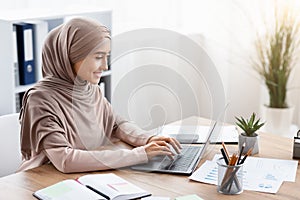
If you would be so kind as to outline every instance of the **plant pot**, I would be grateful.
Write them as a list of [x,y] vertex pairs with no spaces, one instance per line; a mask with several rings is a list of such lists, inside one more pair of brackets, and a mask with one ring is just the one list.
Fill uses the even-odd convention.
[[262,119],[266,122],[262,130],[268,133],[270,133],[280,135],[288,135],[290,131],[290,129],[292,122],[293,117],[294,107],[284,108],[271,108],[263,105],[262,110]]
[[259,137],[256,133],[256,136],[250,137],[251,136],[246,136],[242,134],[240,134],[239,137],[239,151],[241,151],[242,146],[245,142],[245,148],[243,150],[242,154],[246,154],[250,148],[252,148],[252,152],[251,155],[258,154],[259,152],[259,145],[258,143]]

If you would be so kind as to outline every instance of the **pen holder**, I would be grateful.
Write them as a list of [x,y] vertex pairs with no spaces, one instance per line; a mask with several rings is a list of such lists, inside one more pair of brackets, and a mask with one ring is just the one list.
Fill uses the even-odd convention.
[[217,160],[218,168],[218,183],[217,188],[218,192],[225,194],[239,194],[243,192],[243,164],[232,166],[227,165],[224,160],[225,159],[221,158]]

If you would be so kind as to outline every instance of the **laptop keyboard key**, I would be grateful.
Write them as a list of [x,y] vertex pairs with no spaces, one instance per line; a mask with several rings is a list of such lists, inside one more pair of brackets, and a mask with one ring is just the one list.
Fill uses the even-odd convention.
[[163,168],[161,169],[169,170],[182,171],[186,171],[189,167],[193,161],[199,150],[199,148],[194,146],[187,146],[182,149],[181,154],[176,156],[174,160],[169,164],[161,166]]

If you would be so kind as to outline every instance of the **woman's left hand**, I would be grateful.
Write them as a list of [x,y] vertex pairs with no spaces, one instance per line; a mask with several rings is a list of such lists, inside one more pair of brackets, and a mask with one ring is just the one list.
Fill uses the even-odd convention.
[[180,144],[177,139],[171,137],[161,136],[153,136],[148,140],[147,144],[154,141],[163,141],[171,145],[178,155],[180,153],[180,149],[182,148]]

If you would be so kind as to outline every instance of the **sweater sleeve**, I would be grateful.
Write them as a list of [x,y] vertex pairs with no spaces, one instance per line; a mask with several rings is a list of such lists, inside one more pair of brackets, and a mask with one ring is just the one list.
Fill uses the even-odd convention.
[[104,104],[105,112],[108,112],[107,116],[111,116],[106,118],[110,118],[114,119],[113,126],[112,135],[115,137],[120,139],[128,144],[132,145],[133,146],[142,146],[146,144],[150,137],[154,135],[155,134],[146,131],[137,126],[134,122],[131,122],[125,119],[116,113],[114,111],[110,103],[109,103],[105,98],[103,102]]
[[[148,160],[144,147],[138,147],[131,150],[127,149],[107,150],[86,150],[76,149],[72,148],[69,143],[62,134],[58,133],[53,133],[45,137],[43,141],[43,145],[48,147],[43,150],[45,154],[55,167],[60,171],[66,173],[92,171],[111,169],[119,168],[142,163],[148,162]],[[54,140],[59,144],[52,148],[49,148],[49,144],[53,144],[51,140]]]
[[123,119],[123,118],[117,115],[116,116],[116,122],[115,126],[113,130],[115,136],[125,142],[133,146],[141,146],[146,144],[148,140],[153,134],[151,134],[140,128],[134,123]]

